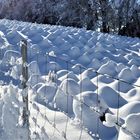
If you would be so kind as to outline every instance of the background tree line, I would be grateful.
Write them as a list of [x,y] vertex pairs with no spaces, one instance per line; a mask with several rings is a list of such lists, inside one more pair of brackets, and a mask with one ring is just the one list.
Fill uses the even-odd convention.
[[6,0],[2,1],[0,0],[0,18],[16,19],[19,20],[33,22],[48,24],[58,25],[71,26],[82,28],[84,27],[85,28],[89,30],[96,30],[107,33],[116,33],[121,35],[125,35],[135,37],[135,36],[140,37],[140,1],[138,0]]

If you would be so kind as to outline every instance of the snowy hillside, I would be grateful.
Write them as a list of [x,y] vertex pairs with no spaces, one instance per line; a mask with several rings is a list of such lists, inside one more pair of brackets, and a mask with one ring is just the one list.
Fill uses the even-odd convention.
[[[31,139],[44,140],[50,139],[51,140],[94,140],[98,139],[105,140],[136,140],[140,139],[140,127],[138,122],[140,121],[140,62],[140,39],[136,38],[121,37],[116,35],[104,34],[98,32],[88,31],[84,29],[80,29],[68,27],[44,25],[13,21],[5,20],[0,20],[0,139],[5,140],[28,139],[28,135]],[[21,126],[21,119],[23,104],[22,97],[26,93],[21,89],[22,73],[22,65],[20,41],[26,39],[28,43],[28,74],[29,78],[27,83],[29,99],[29,131]]]

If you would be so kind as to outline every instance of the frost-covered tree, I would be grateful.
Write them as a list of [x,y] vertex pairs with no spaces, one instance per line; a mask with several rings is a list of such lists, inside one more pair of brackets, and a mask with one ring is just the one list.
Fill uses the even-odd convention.
[[123,35],[124,34],[134,36],[132,35],[136,36],[139,36],[137,32],[136,34],[136,30],[140,30],[140,17],[139,19],[140,13],[139,15],[140,11],[140,6],[137,0],[116,0],[118,1],[113,0],[113,6],[115,7],[113,7],[116,14],[115,13],[114,17],[116,20],[116,26],[118,33]]
[[21,20],[33,22],[35,22],[47,24],[57,24],[67,26],[71,26],[89,29],[92,30],[97,30],[103,32],[108,32],[118,33],[122,35],[140,36],[138,31],[140,30],[140,2],[137,1],[139,0],[29,0],[2,0],[4,1],[0,1],[0,18],[5,18]]
[[28,5],[30,5],[30,1],[29,3],[28,0],[8,0],[5,2],[1,2],[0,17],[4,18],[15,19],[19,20],[23,20],[27,19],[25,18],[27,13],[28,13],[32,10],[30,10]]

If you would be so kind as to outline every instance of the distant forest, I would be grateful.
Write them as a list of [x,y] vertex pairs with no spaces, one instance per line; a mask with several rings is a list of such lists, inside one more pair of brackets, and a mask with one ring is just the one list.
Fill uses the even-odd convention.
[[35,22],[39,23],[56,25],[71,26],[81,28],[85,28],[88,30],[100,31],[106,33],[113,33],[121,35],[129,36],[134,37],[140,37],[140,0],[0,0],[0,18],[4,18],[20,20],[24,21]]

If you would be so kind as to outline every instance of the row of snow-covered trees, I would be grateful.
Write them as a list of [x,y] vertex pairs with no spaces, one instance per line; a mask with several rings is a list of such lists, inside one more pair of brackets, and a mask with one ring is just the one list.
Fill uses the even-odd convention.
[[68,26],[80,27],[84,27],[88,29],[97,30],[99,30],[103,32],[112,32],[117,33],[122,35],[135,36],[140,36],[140,4],[139,0],[5,0],[1,2],[0,3],[0,16],[1,18],[5,18],[21,20],[49,24],[56,24]]

